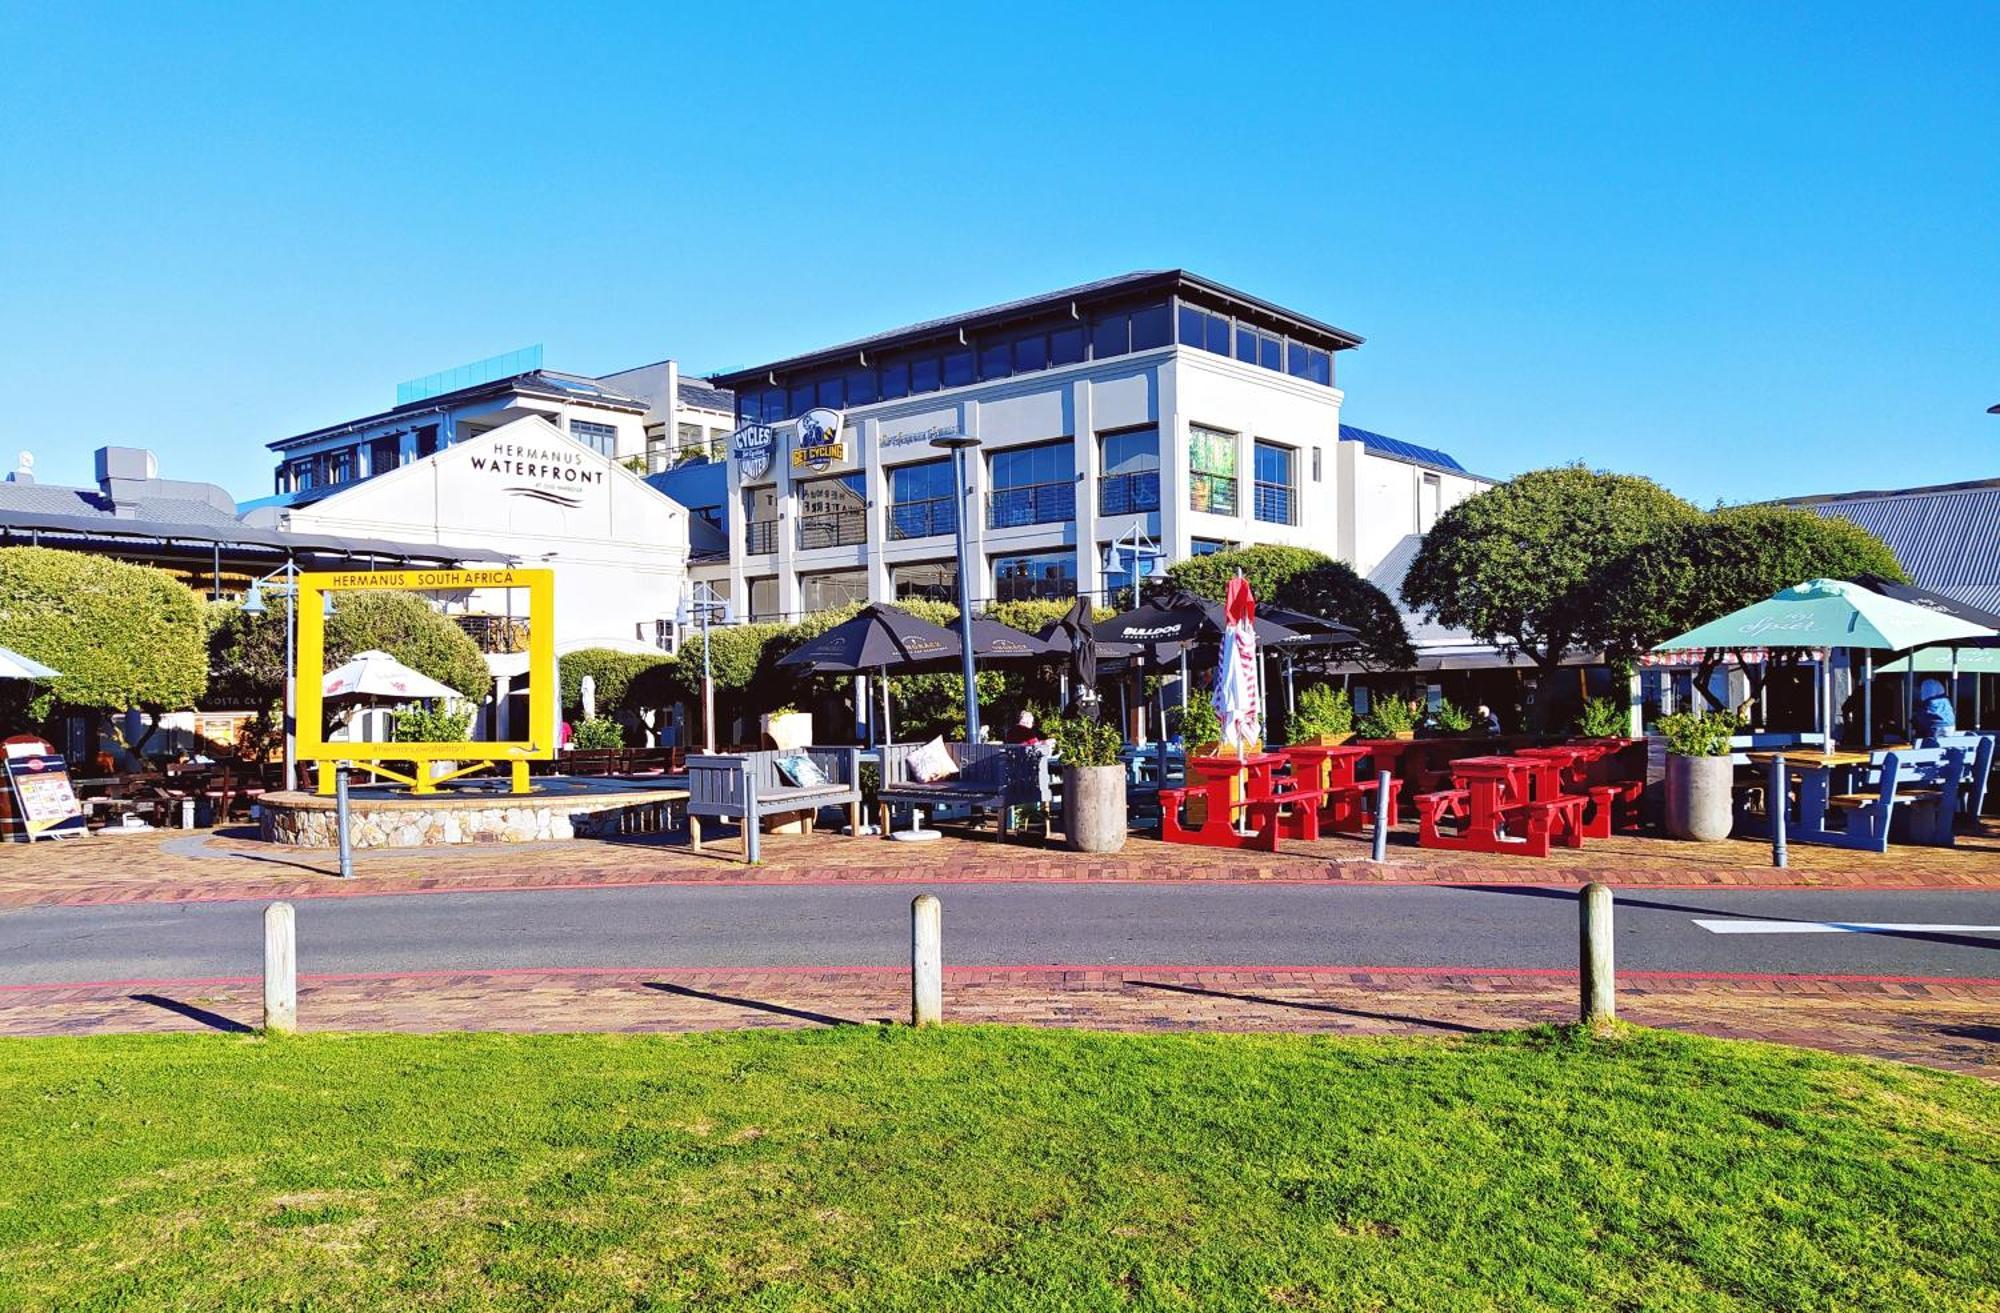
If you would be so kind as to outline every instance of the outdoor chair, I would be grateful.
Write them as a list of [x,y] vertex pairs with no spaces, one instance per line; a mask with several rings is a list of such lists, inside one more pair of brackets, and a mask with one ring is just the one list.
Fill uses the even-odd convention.
[[1857,791],[1828,797],[1827,807],[1846,816],[1846,828],[1837,845],[1885,853],[1892,836],[1904,842],[1948,847],[1954,843],[1954,823],[1965,766],[1965,752],[1959,748],[1937,749],[1900,749],[1879,754],[1863,775],[1863,784]]
[[1051,833],[1053,806],[1049,775],[1049,756],[1045,749],[1029,745],[954,742],[944,744],[959,772],[934,782],[910,779],[907,759],[921,744],[884,745],[879,751],[882,764],[878,803],[882,835],[890,835],[890,812],[894,803],[916,808],[959,806],[996,812],[1001,838],[1011,835],[1011,809],[1018,807],[1042,807],[1044,839]]
[[[858,835],[861,827],[861,795],[859,789],[859,748],[850,747],[809,747],[790,752],[759,750],[733,754],[697,754],[687,757],[688,797],[686,808],[692,850],[702,851],[701,819],[738,820],[744,831],[747,860],[757,861],[759,824],[764,817],[805,811],[809,827],[813,813],[826,806],[847,806],[853,831]],[[808,757],[828,779],[824,785],[800,786],[788,782],[778,768],[778,759],[795,755]]]
[[1983,814],[2000,733],[1968,731],[1923,740],[1918,746],[1927,749],[1955,748],[1964,752],[1967,765],[1966,775],[1961,784],[1958,812],[1965,823],[1976,826]]

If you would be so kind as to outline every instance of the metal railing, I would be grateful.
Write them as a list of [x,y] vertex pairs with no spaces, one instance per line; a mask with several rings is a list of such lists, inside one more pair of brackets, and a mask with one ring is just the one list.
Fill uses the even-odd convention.
[[1051,578],[1032,576],[1003,576],[995,580],[995,600],[1002,602],[1029,600],[1062,600],[1076,597],[1077,583],[1074,578]]
[[1253,486],[1253,516],[1258,521],[1287,525],[1296,524],[1296,501],[1294,489],[1290,484],[1258,480]]
[[953,534],[957,528],[955,499],[948,496],[894,503],[889,509],[889,537],[894,540]]
[[524,621],[501,616],[482,614],[460,614],[450,617],[473,641],[482,654],[502,654],[527,651],[528,627]]
[[862,544],[867,541],[867,512],[860,510],[850,510],[826,514],[803,516],[798,520],[798,549],[804,550]]
[[1099,481],[1099,512],[1103,514],[1119,514],[1160,510],[1160,475],[1157,469],[1103,476]]
[[1233,477],[1197,474],[1192,477],[1190,485],[1190,505],[1193,510],[1228,516],[1237,515],[1237,480]]
[[1047,523],[1061,523],[1075,519],[1075,480],[1066,480],[995,489],[987,496],[988,528],[1002,528]]
[[770,554],[776,552],[776,537],[778,524],[776,520],[747,522],[745,526],[745,549],[747,554],[754,555]]

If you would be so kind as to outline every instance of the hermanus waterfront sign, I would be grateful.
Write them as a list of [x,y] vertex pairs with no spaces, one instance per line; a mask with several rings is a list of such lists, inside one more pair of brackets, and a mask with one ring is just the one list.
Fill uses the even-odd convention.
[[836,462],[844,462],[847,458],[846,448],[842,439],[843,417],[840,412],[824,408],[814,408],[799,416],[792,458],[793,468],[804,467],[823,472]]
[[470,453],[467,464],[474,474],[495,480],[501,493],[574,510],[582,505],[582,490],[603,486],[607,474],[601,462],[593,462],[585,452],[561,447],[498,442],[488,451]]
[[776,434],[774,428],[761,423],[751,422],[739,427],[730,439],[731,454],[738,463],[739,475],[744,480],[759,480],[769,471],[776,448]]

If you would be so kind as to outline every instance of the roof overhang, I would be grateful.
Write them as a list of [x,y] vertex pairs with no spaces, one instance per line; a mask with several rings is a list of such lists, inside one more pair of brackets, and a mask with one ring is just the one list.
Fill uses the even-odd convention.
[[490,549],[400,542],[389,540],[278,530],[242,524],[236,526],[168,522],[45,513],[0,509],[0,529],[122,546],[181,543],[246,554],[271,555],[312,555],[387,561],[512,563],[513,557]]

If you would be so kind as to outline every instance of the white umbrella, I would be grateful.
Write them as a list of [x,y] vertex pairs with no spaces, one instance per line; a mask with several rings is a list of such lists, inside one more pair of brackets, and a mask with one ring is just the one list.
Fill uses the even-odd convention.
[[324,676],[322,696],[330,700],[337,697],[397,701],[463,697],[459,691],[412,669],[384,651],[371,650],[359,653],[344,664]]
[[0,679],[43,680],[59,678],[60,672],[5,647],[0,647]]

